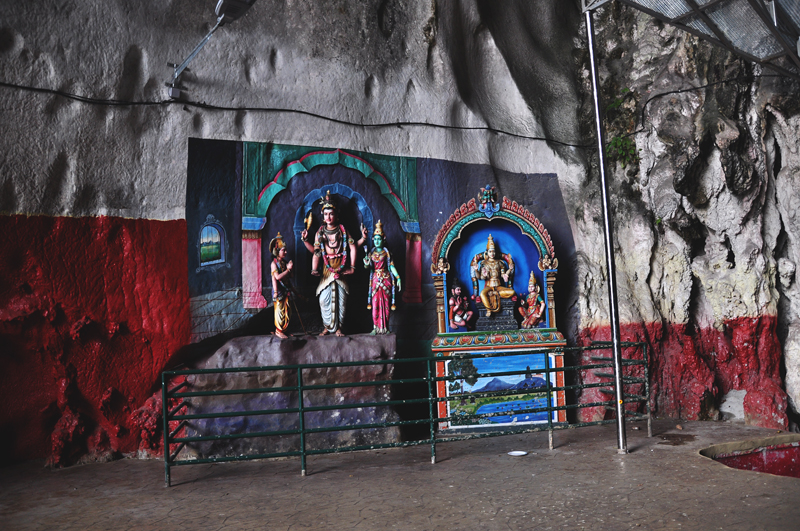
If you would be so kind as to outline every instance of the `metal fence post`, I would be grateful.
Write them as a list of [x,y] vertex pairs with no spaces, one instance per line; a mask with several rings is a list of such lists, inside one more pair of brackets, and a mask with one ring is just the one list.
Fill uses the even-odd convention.
[[167,383],[164,372],[161,373],[162,397],[162,414],[163,434],[164,444],[163,448],[165,468],[165,487],[171,487],[170,466],[170,456],[169,433],[168,410],[167,387]]
[[544,352],[545,362],[545,370],[547,395],[546,396],[548,427],[549,449],[554,450],[552,415],[553,411],[550,375],[549,352]]
[[652,437],[652,416],[650,398],[649,367],[648,345],[644,342],[643,347],[644,366],[645,380],[645,395],[646,399],[647,421],[647,425],[648,437]]
[[306,476],[306,451],[305,438],[304,415],[303,385],[302,380],[302,367],[297,367],[297,377],[299,420],[301,454],[301,476]]
[[430,360],[426,362],[428,394],[429,416],[430,437],[431,451],[431,463],[436,464],[435,430],[434,421],[434,396],[431,378],[431,365],[436,362]]

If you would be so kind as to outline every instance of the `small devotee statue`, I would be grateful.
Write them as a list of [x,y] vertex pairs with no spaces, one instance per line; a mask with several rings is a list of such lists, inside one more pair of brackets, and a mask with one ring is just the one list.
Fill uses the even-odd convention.
[[436,264],[431,264],[431,273],[434,275],[442,275],[446,273],[446,272],[450,270],[450,265],[445,257],[439,257]]
[[533,271],[531,271],[530,278],[528,286],[529,290],[528,294],[521,304],[519,311],[522,316],[521,328],[526,329],[530,329],[535,327],[544,320],[544,312],[546,305],[544,300],[541,295],[541,291],[536,279]]
[[271,263],[272,293],[274,311],[275,335],[280,338],[288,338],[285,332],[289,325],[291,315],[289,301],[291,286],[288,281],[292,275],[293,261],[286,261],[287,249],[280,233],[278,233],[276,237],[270,241],[269,248],[273,258]]
[[401,290],[401,279],[393,263],[390,253],[384,246],[384,235],[382,223],[378,219],[373,235],[373,250],[363,258],[364,267],[370,270],[368,302],[367,308],[372,310],[373,328],[371,334],[388,334],[388,327],[390,311],[395,311],[395,286],[397,291]]
[[[328,191],[321,200],[322,223],[315,236],[313,246],[308,240],[308,229],[303,230],[301,234],[302,241],[309,252],[313,253],[312,274],[322,277],[316,291],[319,302],[324,328],[322,335],[334,333],[338,336],[343,336],[342,327],[345,314],[348,287],[342,276],[354,273],[356,257],[356,244],[341,224],[337,223],[336,207]],[[362,238],[358,240],[357,245],[361,246],[367,237],[367,230],[362,225]],[[320,271],[320,262],[324,265]]]
[[462,328],[466,329],[469,322],[474,314],[469,308],[469,303],[468,298],[462,295],[462,287],[456,282],[450,290],[450,297],[448,301],[448,316],[450,328],[455,331]]
[[510,254],[502,254],[500,259],[496,258],[497,250],[491,233],[487,240],[486,252],[480,253],[473,258],[471,265],[471,274],[473,281],[473,289],[477,292],[478,280],[485,280],[484,287],[480,293],[480,298],[488,313],[490,314],[499,312],[501,307],[501,299],[515,297],[515,290],[511,287],[503,286],[503,281],[510,286],[514,271],[514,263]]

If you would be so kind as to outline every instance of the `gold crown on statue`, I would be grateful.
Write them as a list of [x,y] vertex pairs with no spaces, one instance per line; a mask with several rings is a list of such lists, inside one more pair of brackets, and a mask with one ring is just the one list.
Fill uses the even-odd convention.
[[273,256],[277,257],[280,250],[286,247],[285,243],[279,231],[275,237],[270,242],[269,247],[270,251]]
[[332,200],[330,191],[328,190],[325,195],[320,199],[321,205],[321,211],[328,210],[336,210],[336,206]]
[[491,233],[488,237],[486,251],[492,250],[496,250],[494,241],[492,236]]
[[375,225],[375,228],[373,234],[375,235],[379,235],[382,237],[384,237],[383,225],[381,221],[379,219]]

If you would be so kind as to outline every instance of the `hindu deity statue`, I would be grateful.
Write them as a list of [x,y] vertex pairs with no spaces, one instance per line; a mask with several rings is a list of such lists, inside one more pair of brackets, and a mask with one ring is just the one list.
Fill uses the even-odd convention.
[[[308,240],[308,228],[302,231],[301,238],[308,251],[313,253],[312,266],[312,274],[322,277],[316,291],[319,302],[324,328],[322,335],[334,333],[338,336],[343,336],[342,327],[345,314],[347,296],[349,292],[347,284],[342,277],[353,273],[355,269],[356,253],[356,245],[361,246],[367,238],[367,229],[361,225],[362,236],[357,243],[349,236],[344,226],[338,223],[336,208],[328,191],[321,201],[322,223],[315,236],[313,245]],[[325,266],[320,270],[320,262]]]
[[484,286],[480,293],[480,298],[488,313],[489,314],[500,312],[501,300],[515,297],[515,290],[511,287],[514,270],[514,262],[510,254],[501,254],[498,259],[495,243],[491,234],[487,238],[487,247],[485,252],[477,254],[473,259],[471,265],[471,276],[473,280],[473,291],[477,293],[478,280],[484,280]]
[[371,310],[374,328],[370,334],[388,334],[389,312],[395,310],[395,292],[401,290],[401,279],[393,263],[390,253],[384,246],[384,233],[382,223],[378,219],[373,235],[373,250],[363,258],[364,268],[370,269],[369,291],[367,308]]
[[272,257],[271,268],[272,292],[274,311],[275,335],[281,338],[288,338],[285,332],[289,325],[291,314],[289,303],[292,289],[290,282],[294,262],[286,260],[287,252],[286,246],[279,232],[276,237],[270,241],[269,247]]
[[439,257],[436,264],[431,264],[431,275],[442,275],[446,273],[446,272],[450,270],[450,265],[445,257]]
[[462,287],[457,283],[454,284],[450,291],[450,297],[448,300],[448,316],[450,328],[454,330],[462,329],[466,329],[469,322],[474,314],[469,308],[469,302],[467,297],[462,295]]
[[528,287],[529,289],[528,294],[521,304],[519,311],[522,316],[521,328],[526,329],[530,329],[535,327],[544,320],[544,313],[546,305],[544,300],[541,294],[541,290],[537,282],[533,271],[531,271]]

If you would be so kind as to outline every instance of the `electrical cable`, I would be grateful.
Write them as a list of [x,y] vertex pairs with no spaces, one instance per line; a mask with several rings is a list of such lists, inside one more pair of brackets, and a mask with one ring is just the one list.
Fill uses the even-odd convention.
[[529,140],[542,141],[568,147],[587,149],[593,149],[590,145],[571,143],[544,137],[530,136],[491,127],[475,126],[458,126],[439,124],[427,122],[403,121],[380,123],[358,123],[331,117],[305,110],[274,107],[252,107],[248,106],[240,107],[214,105],[202,102],[195,102],[178,100],[134,101],[107,99],[88,97],[59,90],[21,85],[0,81],[0,87],[10,88],[37,93],[54,95],[88,104],[123,107],[144,106],[161,106],[178,105],[216,111],[289,113],[302,115],[320,119],[336,124],[366,128],[411,127],[430,127],[448,130],[467,131],[484,131]]
[[[598,149],[593,145],[571,143],[550,138],[524,135],[486,126],[456,126],[426,122],[406,121],[379,123],[358,123],[331,117],[309,111],[276,107],[246,107],[223,106],[201,102],[184,101],[171,99],[152,101],[135,101],[95,98],[53,89],[22,85],[0,81],[0,87],[9,88],[42,94],[49,94],[88,104],[121,107],[148,106],[146,107],[178,105],[216,111],[288,113],[307,116],[342,125],[367,128],[410,127],[428,127],[448,130],[465,131],[484,131],[529,140],[542,141],[563,146],[589,150]],[[701,90],[722,84],[733,82],[753,81],[758,78],[787,78],[781,74],[760,74],[734,77],[698,86],[664,92],[650,96],[642,106],[640,117],[640,129],[620,135],[620,137],[629,137],[645,131],[644,125],[646,121],[645,113],[649,104],[655,100],[666,96]]]
[[743,81],[747,81],[751,82],[757,78],[783,78],[790,79],[789,77],[778,74],[762,74],[758,75],[754,75],[740,76],[717,81],[694,87],[690,87],[685,89],[679,89],[656,94],[648,98],[642,106],[640,114],[640,121],[641,125],[639,129],[626,134],[618,135],[621,137],[629,137],[645,131],[644,125],[646,121],[645,113],[648,106],[654,100],[670,95],[696,91],[723,84],[735,81],[739,83]]

